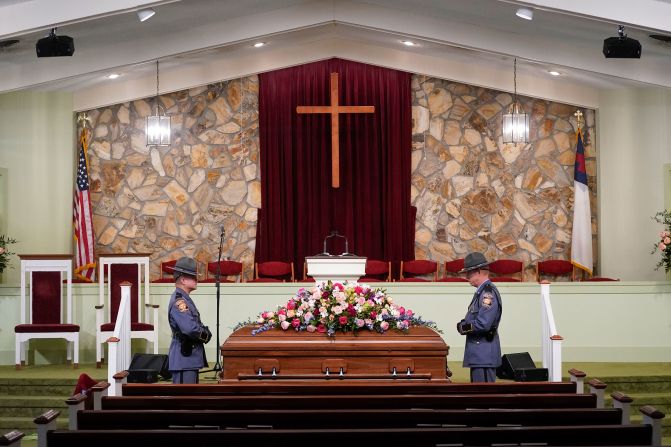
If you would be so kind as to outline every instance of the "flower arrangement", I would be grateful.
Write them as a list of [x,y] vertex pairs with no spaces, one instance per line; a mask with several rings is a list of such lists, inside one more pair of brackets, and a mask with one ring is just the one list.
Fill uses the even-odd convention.
[[423,320],[412,311],[394,303],[392,298],[381,289],[374,289],[367,285],[354,282],[334,283],[330,282],[320,283],[309,289],[300,288],[294,296],[290,298],[284,306],[278,306],[277,311],[263,311],[255,321],[249,321],[238,324],[235,329],[253,323],[257,327],[252,331],[253,335],[275,328],[290,330],[324,333],[332,338],[338,331],[343,332],[366,330],[383,333],[391,329],[406,331],[413,326],[428,326],[440,333],[435,323]]
[[664,266],[666,272],[671,271],[671,211],[665,210],[657,213],[653,218],[656,222],[664,225],[665,229],[659,233],[659,242],[655,244],[651,253],[652,254],[659,250],[662,254],[662,258],[656,266],[656,270],[663,266]]
[[4,235],[0,235],[0,273],[4,272],[7,267],[9,260],[9,256],[15,254],[15,253],[9,251],[8,246],[17,242],[15,239],[7,237]]

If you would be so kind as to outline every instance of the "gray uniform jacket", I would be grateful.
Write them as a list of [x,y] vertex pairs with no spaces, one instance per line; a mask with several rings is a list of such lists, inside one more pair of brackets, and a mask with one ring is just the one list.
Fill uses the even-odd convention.
[[[169,323],[173,335],[169,350],[169,371],[192,370],[197,370],[207,365],[206,362],[203,342],[200,340],[201,334],[206,330],[200,319],[199,313],[194,303],[188,294],[181,289],[177,288],[170,298],[168,315]],[[182,348],[178,333],[183,337],[188,337],[187,342],[191,340],[191,354],[187,356],[182,353]]]
[[498,326],[502,313],[502,302],[498,289],[488,279],[476,290],[464,320],[472,325],[472,331],[466,334],[466,342],[463,365],[465,367],[497,367],[501,365],[501,351],[498,331],[491,337],[490,329]]

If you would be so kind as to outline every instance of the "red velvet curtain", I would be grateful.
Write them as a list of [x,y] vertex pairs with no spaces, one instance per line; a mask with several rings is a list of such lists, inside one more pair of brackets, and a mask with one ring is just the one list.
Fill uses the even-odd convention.
[[[414,258],[414,209],[410,203],[411,149],[411,77],[409,73],[338,59],[332,59],[259,75],[259,121],[260,125],[262,201],[257,230],[256,261],[293,261],[297,272],[302,272],[304,257],[321,253],[324,238],[334,229],[348,238],[350,252],[373,259],[397,261]],[[331,130],[329,114],[298,115],[295,110],[298,105],[330,105],[330,75],[333,71],[339,73],[339,105],[375,105],[375,114],[344,114],[340,116],[340,189],[331,188]],[[340,254],[344,249],[344,243],[329,247],[329,253]]]

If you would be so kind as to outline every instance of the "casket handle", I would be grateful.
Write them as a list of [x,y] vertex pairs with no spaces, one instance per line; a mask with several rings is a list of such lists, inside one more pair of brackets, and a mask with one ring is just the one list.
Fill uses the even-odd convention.
[[393,376],[397,376],[400,371],[405,371],[408,376],[413,374],[415,369],[414,360],[410,358],[397,358],[389,360],[389,370]]
[[346,360],[342,359],[325,359],[322,363],[322,371],[326,376],[330,376],[331,371],[339,371],[338,374],[341,377],[343,377],[347,371],[347,364]]
[[254,363],[254,370],[257,376],[261,376],[265,373],[270,373],[275,377],[280,370],[279,360],[275,359],[256,359]]

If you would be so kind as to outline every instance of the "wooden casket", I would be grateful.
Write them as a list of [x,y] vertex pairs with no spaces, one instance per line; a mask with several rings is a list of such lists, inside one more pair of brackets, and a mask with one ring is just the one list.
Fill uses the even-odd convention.
[[222,381],[237,380],[272,379],[276,380],[291,379],[323,380],[332,378],[353,379],[397,379],[448,380],[447,356],[450,349],[437,332],[427,327],[412,327],[406,332],[391,330],[384,333],[361,331],[355,333],[338,333],[333,337],[328,337],[324,334],[275,329],[252,335],[252,325],[236,330],[221,346],[223,366]]

